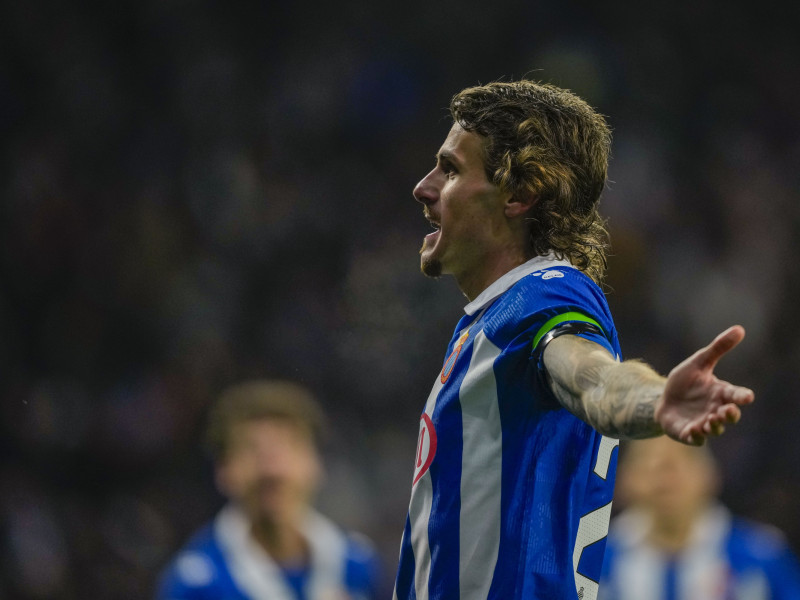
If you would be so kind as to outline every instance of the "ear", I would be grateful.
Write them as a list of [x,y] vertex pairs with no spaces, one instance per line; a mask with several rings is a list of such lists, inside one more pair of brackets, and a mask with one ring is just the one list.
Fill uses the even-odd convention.
[[504,211],[507,218],[515,218],[524,217],[538,201],[538,195],[530,192],[523,191],[509,197],[504,204]]

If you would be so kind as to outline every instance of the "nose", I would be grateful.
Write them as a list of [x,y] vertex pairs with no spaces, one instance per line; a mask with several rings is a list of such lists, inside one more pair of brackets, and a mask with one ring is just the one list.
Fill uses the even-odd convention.
[[269,448],[265,448],[256,456],[255,469],[259,476],[265,478],[280,479],[285,477],[286,473],[290,468],[291,462],[286,452],[280,449]]
[[419,202],[427,205],[435,203],[439,197],[439,187],[435,175],[438,169],[434,169],[421,180],[417,183],[412,192],[415,199]]

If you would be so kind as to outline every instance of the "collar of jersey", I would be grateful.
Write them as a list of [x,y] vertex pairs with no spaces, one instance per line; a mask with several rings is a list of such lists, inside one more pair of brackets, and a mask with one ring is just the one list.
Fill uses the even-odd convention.
[[[719,502],[715,502],[703,510],[693,523],[683,554],[695,553],[705,548],[710,548],[714,549],[722,547],[732,525],[733,514]],[[645,549],[651,545],[647,539],[652,527],[652,516],[642,509],[631,507],[621,512],[614,521],[612,525],[612,535],[620,546],[632,551]]]
[[508,272],[491,284],[472,301],[464,307],[465,314],[472,316],[487,306],[525,276],[537,271],[555,267],[561,267],[574,268],[567,259],[558,260],[552,253],[547,255],[535,257]]

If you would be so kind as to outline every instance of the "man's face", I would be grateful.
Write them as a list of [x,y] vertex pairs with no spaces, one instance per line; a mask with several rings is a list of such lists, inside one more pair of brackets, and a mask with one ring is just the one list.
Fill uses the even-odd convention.
[[302,514],[308,507],[321,475],[321,468],[317,452],[310,433],[292,421],[276,418],[266,418],[234,424],[230,433],[230,442],[227,453],[217,466],[217,479],[222,493],[241,505],[253,521],[264,519],[277,523],[290,521]]
[[620,471],[620,491],[629,502],[645,507],[658,517],[670,519],[693,516],[705,507],[715,494],[718,487],[718,475],[710,455],[703,449],[683,445],[665,437],[635,442],[630,451],[635,452]]
[[436,230],[426,236],[421,251],[421,269],[426,276],[435,277],[444,274],[453,274],[458,279],[480,268],[489,254],[503,248],[504,219],[503,206],[507,195],[487,179],[483,158],[483,140],[478,134],[466,131],[460,125],[454,124],[436,157],[436,166],[414,188],[413,195],[424,207],[424,213]]

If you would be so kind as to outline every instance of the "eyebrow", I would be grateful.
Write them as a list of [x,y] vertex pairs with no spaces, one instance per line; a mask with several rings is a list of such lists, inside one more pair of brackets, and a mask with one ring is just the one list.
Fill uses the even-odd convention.
[[463,163],[453,154],[448,151],[440,151],[435,155],[435,159],[439,162],[443,161],[447,161],[451,163],[457,167],[463,166]]

